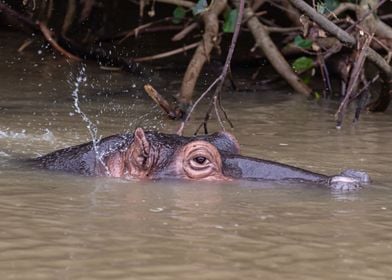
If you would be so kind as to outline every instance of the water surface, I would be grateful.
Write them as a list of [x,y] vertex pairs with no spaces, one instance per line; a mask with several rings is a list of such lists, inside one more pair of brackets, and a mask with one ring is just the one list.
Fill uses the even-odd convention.
[[[7,33],[0,33],[0,96],[0,279],[289,279],[390,279],[392,272],[392,239],[391,110],[384,114],[364,114],[359,123],[353,126],[348,117],[342,130],[335,130],[333,118],[338,103],[330,102],[317,103],[289,94],[290,90],[280,86],[259,86],[255,92],[227,93],[223,102],[236,127],[231,131],[239,140],[244,154],[282,162],[328,174],[335,174],[348,167],[367,170],[374,180],[373,184],[359,191],[347,193],[334,193],[327,189],[303,184],[233,182],[229,183],[142,182],[86,177],[32,170],[19,163],[24,159],[90,140],[90,132],[75,110],[72,95],[80,69],[79,65],[68,62],[44,49],[42,54],[31,50],[19,55],[15,50],[24,39]],[[169,74],[142,78],[119,72],[104,72],[90,63],[86,69],[87,83],[80,88],[79,97],[81,108],[98,128],[98,135],[105,136],[134,129],[139,126],[173,133],[179,124],[167,121],[141,90],[142,84],[148,80],[163,91],[175,93],[181,74]],[[190,135],[203,117],[204,104],[192,120],[187,130]]]

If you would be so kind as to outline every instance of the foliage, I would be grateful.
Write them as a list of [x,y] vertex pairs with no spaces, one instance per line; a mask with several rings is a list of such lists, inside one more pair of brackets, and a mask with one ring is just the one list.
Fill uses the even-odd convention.
[[238,10],[236,9],[228,9],[224,15],[224,19],[225,19],[223,27],[223,32],[228,33],[233,33],[235,28],[236,23],[238,14]]
[[173,17],[172,21],[174,24],[178,24],[182,22],[182,21],[185,17],[186,13],[186,11],[183,7],[179,6],[178,6],[174,9],[173,13]]
[[302,36],[298,35],[294,38],[294,44],[299,47],[305,49],[309,49],[312,45],[313,42],[312,41],[308,39],[304,39]]
[[308,70],[313,67],[313,59],[310,58],[305,56],[302,56],[298,58],[292,63],[292,66],[295,72],[302,72]]

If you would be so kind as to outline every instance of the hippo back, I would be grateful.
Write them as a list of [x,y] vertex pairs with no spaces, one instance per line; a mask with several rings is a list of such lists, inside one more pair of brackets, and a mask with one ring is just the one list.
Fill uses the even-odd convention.
[[85,175],[99,175],[101,169],[97,168],[98,163],[109,154],[123,149],[131,143],[133,138],[133,134],[122,134],[118,135],[115,135],[104,138],[97,142],[95,149],[92,141],[91,142],[58,150],[43,156],[39,157],[34,160],[40,167],[52,170],[58,170]]

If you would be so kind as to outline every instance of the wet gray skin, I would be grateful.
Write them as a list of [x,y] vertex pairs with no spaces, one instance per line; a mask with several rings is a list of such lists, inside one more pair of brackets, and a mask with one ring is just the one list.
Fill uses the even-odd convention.
[[[313,182],[319,185],[330,187],[335,190],[351,190],[356,189],[370,182],[369,176],[364,172],[353,170],[347,170],[337,176],[328,176],[281,163],[244,156],[239,154],[239,146],[237,141],[231,134],[223,132],[209,135],[189,137],[153,132],[145,132],[139,128],[132,134],[125,134],[110,136],[99,141],[95,149],[92,142],[56,151],[47,155],[38,158],[34,161],[44,168],[94,176],[101,176],[122,177],[128,179],[161,179],[165,178],[178,179],[200,179],[221,180],[232,179],[256,181],[260,180]],[[184,158],[184,147],[193,146],[195,148],[204,143],[212,150],[211,154],[213,158],[209,158],[203,154],[195,153],[195,157],[189,159],[196,168],[196,173],[203,169],[205,161],[213,162],[217,166],[212,173],[205,173],[201,176],[193,176],[186,172],[182,172],[182,166],[189,160]]]
[[229,176],[236,179],[255,180],[300,180],[324,183],[330,180],[328,176],[316,173],[299,168],[271,161],[238,155],[226,154],[222,156],[223,162],[223,172]]
[[313,172],[300,168],[275,162],[271,161],[238,155],[226,154],[222,156],[223,162],[223,173],[233,178],[238,179],[251,180],[255,181],[259,180],[284,181],[301,181],[314,182],[318,184],[330,187],[335,190],[340,190],[344,191],[356,189],[371,182],[369,175],[365,172],[356,170],[349,169],[342,172],[341,174],[333,176],[329,176]]

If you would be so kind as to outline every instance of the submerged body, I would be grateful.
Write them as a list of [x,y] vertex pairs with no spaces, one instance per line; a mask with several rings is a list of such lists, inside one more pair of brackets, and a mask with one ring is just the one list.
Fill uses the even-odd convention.
[[107,137],[99,141],[95,146],[92,142],[56,151],[40,157],[35,160],[41,167],[53,170],[57,170],[93,176],[106,176],[130,179],[150,179],[173,178],[197,180],[230,180],[234,179],[255,180],[298,180],[314,182],[318,184],[328,186],[335,189],[352,189],[357,188],[361,185],[370,181],[369,176],[363,172],[351,170],[346,171],[336,176],[329,176],[312,172],[307,170],[271,161],[253,158],[240,155],[239,145],[235,137],[228,133],[222,132],[203,136],[185,137],[176,135],[153,132],[145,132],[139,127],[134,134],[122,134]]

